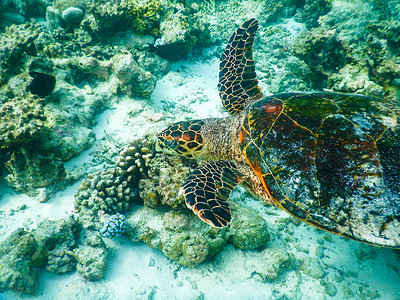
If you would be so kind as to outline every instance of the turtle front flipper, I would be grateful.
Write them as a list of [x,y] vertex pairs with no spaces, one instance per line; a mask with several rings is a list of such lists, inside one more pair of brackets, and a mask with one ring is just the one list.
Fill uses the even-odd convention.
[[243,177],[238,171],[236,166],[232,161],[222,160],[205,164],[195,169],[188,177],[182,186],[187,206],[201,219],[208,224],[217,227],[225,227],[231,221],[231,216],[228,201],[231,191],[242,181]]
[[261,89],[258,86],[258,82],[256,77],[255,66],[252,55],[252,49],[255,35],[259,25],[257,19],[250,19],[244,23],[235,32],[231,37],[221,57],[219,77],[218,89],[221,100],[225,108],[231,115],[235,115],[241,111],[251,102],[262,97]]

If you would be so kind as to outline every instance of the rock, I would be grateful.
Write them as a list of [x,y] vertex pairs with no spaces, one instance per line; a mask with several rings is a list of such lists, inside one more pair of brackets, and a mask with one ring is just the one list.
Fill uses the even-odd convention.
[[346,286],[344,286],[343,289],[343,295],[344,299],[348,299],[353,297],[354,296],[354,292],[352,291],[350,287]]
[[378,85],[369,79],[369,72],[368,68],[357,65],[346,64],[338,73],[336,73],[329,77],[328,86],[336,91],[345,92],[365,94],[377,97],[383,96],[384,92],[382,87]]
[[40,247],[42,248],[46,255],[47,261],[46,269],[57,274],[62,274],[73,271],[76,266],[76,261],[70,252],[77,247],[79,234],[81,229],[80,226],[73,217],[68,217],[64,219],[55,221],[49,220],[43,220],[33,232],[35,239]]
[[45,256],[36,242],[32,234],[22,229],[17,229],[5,240],[0,245],[0,293],[9,290],[35,295],[38,289],[38,267],[44,266],[45,262]]
[[46,118],[44,111],[44,101],[36,96],[28,93],[23,93],[16,97],[7,99],[0,107],[0,149],[14,145],[20,146],[25,144],[25,145],[33,141],[38,141],[45,128],[44,122]]
[[74,7],[69,7],[62,12],[62,18],[64,22],[64,26],[68,28],[75,28],[79,27],[81,22],[83,19],[84,13],[80,8]]
[[326,274],[326,273],[323,269],[320,262],[317,258],[313,257],[306,257],[302,262],[300,268],[301,271],[308,276],[317,279],[323,278]]
[[252,209],[243,207],[240,206],[231,202],[230,204],[232,215],[232,221],[229,228],[229,233],[231,236],[231,242],[237,247],[241,249],[255,249],[263,247],[267,244],[270,239],[270,235],[269,235],[266,221]]
[[88,280],[93,281],[99,280],[103,278],[106,270],[107,256],[107,249],[99,233],[92,231],[87,231],[86,244],[79,247],[74,250],[72,254],[77,262],[77,270],[82,276],[84,278]]
[[267,281],[272,281],[276,280],[279,274],[293,266],[294,260],[293,255],[289,253],[285,250],[280,248],[268,248],[259,253],[254,253],[246,258],[245,267],[250,276],[257,274],[263,282]]
[[53,4],[54,8],[55,8],[60,11],[63,11],[69,8],[70,7],[74,7],[79,8],[83,10],[85,10],[86,6],[87,6],[88,2],[87,0],[54,0]]
[[366,260],[375,258],[377,255],[376,249],[369,245],[361,244],[355,249],[355,253],[356,257],[360,260]]
[[48,27],[52,30],[56,29],[60,27],[61,27],[63,22],[61,13],[56,9],[51,6],[48,6],[46,10],[46,19]]
[[214,228],[201,221],[198,217],[189,212],[156,210],[146,207],[141,207],[134,212],[127,221],[127,234],[132,242],[142,241],[151,247],[161,249],[166,256],[180,264],[186,266],[193,266],[199,264],[209,257],[213,256],[220,252],[224,247],[228,239],[227,230]]
[[324,284],[325,288],[325,292],[328,296],[333,297],[337,294],[337,289],[335,285],[332,283],[328,282]]
[[155,87],[155,83],[156,81],[154,77],[151,73],[144,70],[133,58],[132,54],[128,53],[122,53],[114,56],[111,61],[112,63],[112,69],[116,77],[118,78],[121,91],[129,96],[139,96],[147,98],[151,95]]
[[328,0],[306,0],[303,8],[298,10],[295,17],[305,23],[308,29],[309,28],[317,27],[319,26],[318,19],[329,12],[332,6],[332,1]]
[[152,74],[158,79],[162,78],[165,75],[170,71],[170,65],[168,61],[151,52],[146,52],[146,54],[139,58],[138,62],[148,71]]

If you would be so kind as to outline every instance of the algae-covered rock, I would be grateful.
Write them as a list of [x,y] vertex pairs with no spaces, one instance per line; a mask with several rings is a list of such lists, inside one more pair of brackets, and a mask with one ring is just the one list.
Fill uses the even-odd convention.
[[94,231],[87,231],[86,234],[85,244],[78,247],[70,254],[73,255],[77,262],[76,266],[77,270],[82,276],[84,278],[88,280],[93,281],[99,280],[103,278],[106,270],[107,256],[107,249],[99,233]]
[[373,247],[369,245],[363,244],[361,244],[357,246],[357,247],[354,251],[357,258],[362,261],[363,260],[373,259],[376,258],[377,254],[376,249]]
[[370,95],[378,97],[383,95],[383,88],[372,81],[369,77],[369,70],[366,66],[364,67],[357,65],[346,64],[339,72],[331,75],[328,80],[328,86],[336,91],[357,93]]
[[301,35],[293,42],[292,46],[294,54],[305,62],[309,66],[310,70],[316,74],[327,76],[327,75],[337,71],[345,65],[347,50],[343,42],[340,37],[334,29],[330,29],[319,27]]
[[276,280],[279,275],[284,271],[293,267],[294,261],[293,255],[289,253],[285,250],[280,248],[268,248],[258,253],[253,253],[252,255],[247,257],[245,263],[245,267],[248,273],[253,275],[256,274],[259,276],[261,281],[272,281]]
[[313,257],[307,257],[301,261],[300,270],[305,274],[310,277],[317,279],[319,279],[325,276],[326,274],[320,262],[317,258]]
[[46,119],[44,112],[44,104],[43,100],[36,96],[28,94],[23,94],[14,98],[8,98],[7,102],[1,103],[0,101],[0,148],[16,145],[27,144],[33,141],[38,141],[40,134],[44,127],[44,122]]
[[307,28],[311,28],[316,27],[320,24],[318,24],[318,19],[329,12],[332,6],[332,0],[305,0],[304,8],[298,9],[296,16],[297,19],[305,23]]
[[183,59],[192,50],[194,46],[207,45],[210,41],[209,23],[206,17],[192,7],[185,7],[180,4],[176,4],[173,10],[168,10],[166,15],[160,23],[160,28],[159,39],[155,42],[156,51],[160,56],[167,59],[176,60]]
[[155,87],[155,78],[151,73],[146,71],[134,60],[133,56],[129,53],[121,53],[113,57],[111,61],[112,63],[112,69],[119,81],[119,85],[121,89],[121,91],[129,96],[141,96],[146,98],[151,95]]
[[236,246],[241,249],[255,249],[263,247],[267,244],[270,238],[266,221],[258,214],[252,209],[243,207],[231,202],[230,206],[232,214],[232,221],[229,227],[229,233],[231,236],[231,242]]
[[325,289],[325,293],[329,296],[332,297],[336,296],[337,292],[337,288],[336,287],[333,283],[329,282],[324,282],[323,284]]
[[75,258],[70,254],[78,245],[79,234],[81,229],[80,226],[75,219],[71,217],[68,217],[64,219],[55,221],[49,220],[43,220],[33,232],[34,237],[38,244],[43,250],[47,258],[46,270],[59,274],[70,272],[74,270],[76,266]]
[[194,266],[213,256],[222,250],[228,239],[227,230],[214,228],[206,224],[193,215],[188,212],[179,212],[160,210],[156,210],[146,207],[136,209],[127,221],[127,235],[133,242],[142,241],[151,247],[161,249],[165,255],[180,264],[186,266]]
[[33,234],[21,229],[17,229],[5,240],[0,245],[0,293],[9,290],[26,293],[34,295],[38,289],[38,267],[45,265],[45,257],[43,253],[34,238]]

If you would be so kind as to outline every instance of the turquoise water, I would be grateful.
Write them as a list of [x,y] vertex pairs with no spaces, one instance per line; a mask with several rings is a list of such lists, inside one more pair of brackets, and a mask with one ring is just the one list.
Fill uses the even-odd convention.
[[[280,209],[267,205],[241,187],[235,188],[231,195],[232,224],[224,230],[215,229],[200,221],[186,206],[179,190],[187,176],[199,163],[154,152],[155,136],[174,121],[229,116],[220,102],[217,88],[220,56],[231,34],[247,19],[257,18],[261,26],[256,35],[253,53],[259,86],[265,95],[294,91],[308,92],[325,90],[374,96],[399,105],[399,28],[400,4],[395,1],[216,1],[192,1],[181,3],[166,1],[13,1],[2,0],[0,7],[0,299],[359,299],[397,299],[400,294],[399,250],[371,246],[320,230],[296,219]],[[397,120],[389,114],[384,121],[392,126]],[[125,219],[112,218],[117,212],[124,213]],[[123,234],[110,239],[116,232]]]

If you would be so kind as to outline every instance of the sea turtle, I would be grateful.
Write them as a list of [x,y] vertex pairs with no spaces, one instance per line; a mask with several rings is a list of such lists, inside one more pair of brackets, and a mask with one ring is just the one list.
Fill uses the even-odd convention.
[[218,227],[225,227],[231,220],[228,198],[235,186],[240,183],[267,202],[277,206],[299,219],[324,230],[363,242],[379,246],[400,248],[400,108],[395,102],[359,95],[329,92],[295,92],[264,96],[258,86],[252,54],[254,37],[259,25],[257,20],[251,19],[242,24],[231,37],[221,57],[218,89],[223,105],[231,115],[226,118],[213,118],[178,122],[171,125],[157,136],[156,150],[191,158],[201,154],[212,161],[196,168],[188,177],[182,187],[187,206],[206,223]]

